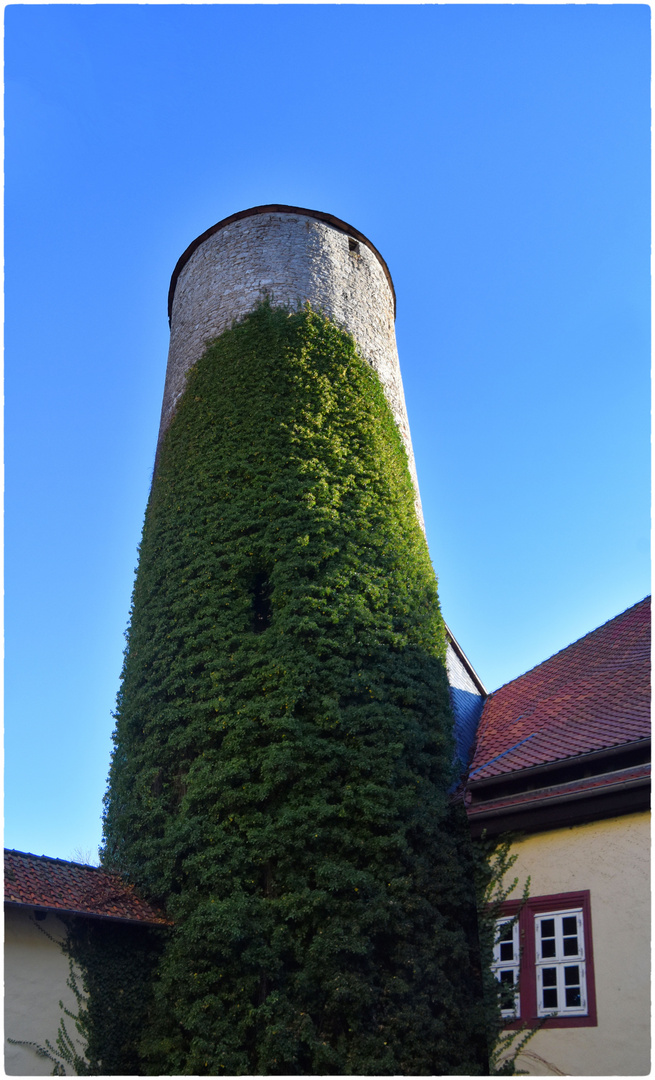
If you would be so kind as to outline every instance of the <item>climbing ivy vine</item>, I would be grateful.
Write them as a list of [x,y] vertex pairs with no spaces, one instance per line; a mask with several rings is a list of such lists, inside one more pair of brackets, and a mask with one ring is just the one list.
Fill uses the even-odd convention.
[[[507,1020],[503,1018],[503,990],[493,971],[494,947],[498,942],[499,928],[498,921],[502,914],[502,906],[519,885],[519,879],[510,875],[519,856],[512,849],[517,836],[506,833],[499,837],[490,838],[484,835],[476,841],[472,851],[478,903],[478,931],[482,964],[483,998],[489,1057],[489,1074],[494,1075],[515,1075],[517,1071],[517,1059],[542,1025],[529,1027],[524,1023],[517,1029],[507,1027]],[[530,877],[525,880],[521,893],[519,912],[528,899],[530,890]],[[520,995],[520,983],[516,983],[514,992]],[[518,911],[511,922],[518,920]]]
[[471,858],[466,830],[448,798],[453,760],[452,720],[445,669],[445,639],[433,570],[417,518],[404,447],[376,375],[357,353],[352,338],[312,310],[290,312],[264,305],[217,339],[193,369],[161,448],[146,514],[116,721],[115,743],[106,804],[103,861],[164,906],[175,925],[157,963],[138,1044],[139,1071],[169,1074],[469,1074],[487,1071],[487,1054]]

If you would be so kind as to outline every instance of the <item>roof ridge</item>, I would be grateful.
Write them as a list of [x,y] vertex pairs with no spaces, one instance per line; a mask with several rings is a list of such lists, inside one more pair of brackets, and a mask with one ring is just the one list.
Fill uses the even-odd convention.
[[651,595],[647,594],[646,596],[617,615],[607,620],[603,623],[574,640],[551,655],[542,661],[516,676],[489,693],[488,697],[492,699],[499,691],[516,682],[547,664],[561,654],[567,651],[579,643],[602,630],[611,623],[616,622],[621,619],[640,606],[651,600]]
[[470,774],[474,781],[544,765],[613,747],[625,747],[650,735],[650,655],[648,645],[650,637],[650,597],[646,597],[492,693],[484,703]]
[[52,856],[42,855],[37,855],[34,853],[21,851],[17,849],[12,849],[4,848],[5,855],[15,855],[41,861],[57,863],[68,866],[79,867],[88,870],[100,871],[115,876],[114,872],[96,864],[82,863],[71,860],[67,860]]

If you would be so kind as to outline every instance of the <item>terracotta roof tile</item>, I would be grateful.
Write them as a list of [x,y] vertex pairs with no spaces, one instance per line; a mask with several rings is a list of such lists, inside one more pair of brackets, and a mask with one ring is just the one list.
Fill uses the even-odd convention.
[[136,895],[133,888],[118,877],[100,868],[14,850],[5,850],[5,903],[155,925],[167,925],[168,921],[162,913]]
[[650,737],[650,596],[492,694],[486,700],[479,725],[476,748],[468,779],[474,781],[640,740]]

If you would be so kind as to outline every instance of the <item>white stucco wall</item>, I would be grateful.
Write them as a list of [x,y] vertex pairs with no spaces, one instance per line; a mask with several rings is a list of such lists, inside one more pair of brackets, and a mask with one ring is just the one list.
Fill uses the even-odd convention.
[[646,1075],[650,1070],[650,814],[640,813],[529,836],[513,845],[518,858],[510,876],[518,876],[520,887],[530,875],[530,897],[589,889],[590,893],[598,1027],[554,1028],[537,1032],[517,1061],[517,1068],[534,1075]]
[[[5,915],[5,1070],[8,1075],[31,1076],[51,1075],[53,1063],[38,1054],[31,1046],[9,1044],[8,1038],[45,1045],[46,1038],[55,1045],[62,1012],[59,1005],[60,1000],[75,1013],[77,1009],[75,997],[67,985],[69,970],[68,960],[56,942],[64,939],[65,929],[60,919],[52,914],[47,914],[45,919],[37,922],[27,911],[17,908],[7,908]],[[77,1035],[72,1021],[68,1020],[66,1025],[70,1035]]]

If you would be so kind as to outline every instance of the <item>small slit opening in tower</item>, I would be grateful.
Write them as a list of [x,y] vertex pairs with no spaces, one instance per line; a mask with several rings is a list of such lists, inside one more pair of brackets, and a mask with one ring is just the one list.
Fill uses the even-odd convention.
[[348,241],[349,247],[349,252],[356,254],[359,254],[360,248],[359,242],[353,238],[349,237]]
[[253,580],[252,593],[252,628],[255,633],[262,633],[270,626],[272,617],[271,598],[272,589],[266,572],[262,571],[256,574]]

